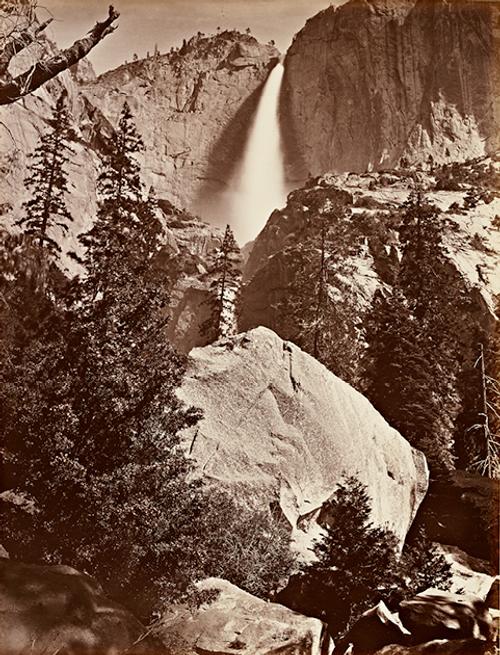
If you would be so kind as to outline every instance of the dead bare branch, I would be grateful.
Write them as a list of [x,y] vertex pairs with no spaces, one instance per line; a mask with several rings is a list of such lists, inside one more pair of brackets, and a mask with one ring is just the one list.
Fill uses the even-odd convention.
[[39,34],[46,29],[53,19],[51,17],[37,26],[33,32],[26,30],[18,34],[11,37],[0,52],[0,77],[6,76],[8,67],[12,58],[35,41]]
[[[113,24],[120,15],[110,4],[107,19],[101,22],[97,22],[87,35],[68,48],[47,59],[39,61],[27,71],[12,79],[6,78],[0,81],[0,105],[13,103],[20,98],[29,94],[63,71],[68,69],[84,57],[104,38],[115,30],[117,26]],[[2,71],[0,67],[0,76]]]

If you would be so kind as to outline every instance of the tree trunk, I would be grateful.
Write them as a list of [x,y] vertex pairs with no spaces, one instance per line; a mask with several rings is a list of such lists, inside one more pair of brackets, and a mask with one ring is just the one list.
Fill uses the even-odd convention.
[[11,104],[20,98],[29,94],[63,71],[68,69],[84,57],[104,38],[117,27],[111,24],[119,17],[119,13],[115,11],[114,7],[110,5],[107,19],[101,22],[97,22],[93,29],[83,38],[77,41],[70,47],[49,58],[37,62],[27,71],[14,78],[9,75],[7,70],[10,60],[21,49],[28,45],[29,38],[25,38],[20,43],[19,38],[8,41],[0,54],[0,105]]

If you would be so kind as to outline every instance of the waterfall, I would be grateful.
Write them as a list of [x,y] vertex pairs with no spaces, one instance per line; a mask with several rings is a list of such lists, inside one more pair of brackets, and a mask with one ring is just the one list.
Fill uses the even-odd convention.
[[269,216],[274,209],[283,207],[286,203],[286,192],[284,174],[284,165],[278,112],[281,85],[285,67],[280,61],[270,73],[264,86],[248,137],[241,163],[231,183],[232,191],[231,216],[235,234],[238,240],[242,244],[256,237],[265,224]]

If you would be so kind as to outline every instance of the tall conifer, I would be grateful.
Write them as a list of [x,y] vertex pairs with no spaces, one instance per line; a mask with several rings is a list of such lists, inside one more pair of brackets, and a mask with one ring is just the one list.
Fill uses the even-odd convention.
[[40,141],[32,156],[32,161],[29,174],[25,181],[26,186],[32,193],[32,197],[23,204],[24,214],[17,223],[22,226],[25,233],[34,236],[40,245],[46,248],[53,254],[60,252],[60,247],[54,237],[54,228],[58,228],[65,234],[68,230],[68,224],[72,219],[66,204],[66,197],[68,190],[68,180],[66,168],[70,155],[74,153],[70,145],[75,136],[66,104],[66,94],[62,93],[59,97],[52,115],[48,122],[49,130],[40,137]]
[[24,520],[17,515],[3,522],[2,541],[18,543],[18,555],[27,559],[46,558],[62,561],[93,573],[114,596],[131,599],[137,612],[145,617],[155,604],[186,589],[201,564],[189,544],[196,544],[201,499],[199,481],[186,479],[191,466],[180,445],[178,431],[196,421],[198,413],[182,404],[175,393],[185,371],[184,359],[174,351],[166,336],[169,284],[158,262],[162,231],[153,196],[143,197],[137,154],[141,146],[129,108],[125,106],[99,181],[100,198],[97,218],[91,230],[80,238],[85,249],[81,261],[87,273],[70,284],[52,342],[35,344],[26,371],[16,383],[30,403],[21,426],[11,425],[17,436],[13,457],[25,466],[17,466],[16,486],[35,501],[40,511],[27,528]]
[[323,363],[335,373],[352,382],[355,376],[353,368],[354,352],[358,344],[353,338],[355,314],[350,302],[351,291],[345,277],[350,270],[349,256],[358,246],[349,234],[348,224],[350,213],[346,206],[349,196],[341,192],[332,198],[322,189],[312,189],[307,198],[307,211],[303,226],[297,237],[297,243],[289,246],[283,253],[287,268],[286,284],[276,304],[278,328],[281,335],[291,340]]
[[221,246],[214,251],[212,258],[212,264],[209,270],[209,275],[213,277],[210,287],[210,297],[208,302],[210,306],[210,315],[201,327],[201,331],[207,338],[211,342],[221,337],[227,336],[234,329],[237,300],[241,278],[241,271],[239,267],[241,256],[240,250],[229,225],[227,224]]

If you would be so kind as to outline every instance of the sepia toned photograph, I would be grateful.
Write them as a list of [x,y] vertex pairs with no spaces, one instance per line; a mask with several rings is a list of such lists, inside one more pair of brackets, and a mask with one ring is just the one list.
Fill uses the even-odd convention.
[[114,0],[0,0],[0,655],[499,655],[500,329],[500,0]]

